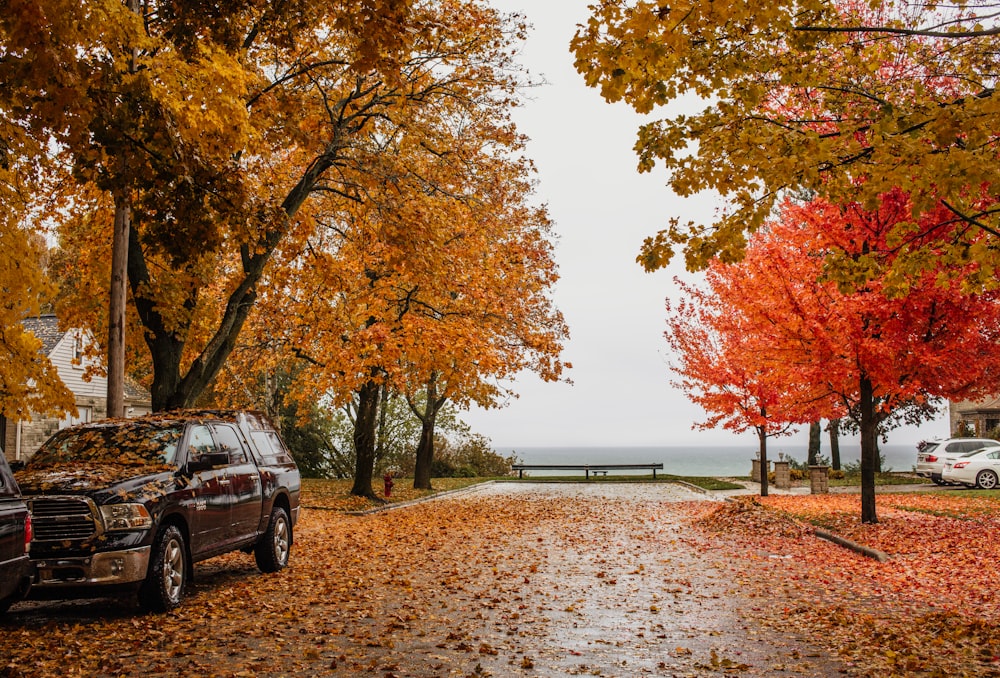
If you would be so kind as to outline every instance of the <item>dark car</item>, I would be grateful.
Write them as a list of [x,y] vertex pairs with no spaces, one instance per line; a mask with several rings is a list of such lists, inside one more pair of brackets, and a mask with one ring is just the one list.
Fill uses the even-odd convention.
[[5,456],[0,452],[0,614],[6,612],[12,604],[24,598],[30,588],[32,576],[32,566],[28,552],[32,531],[31,515],[17,485]]
[[169,610],[179,605],[196,562],[237,549],[253,553],[260,570],[273,573],[287,565],[299,508],[300,477],[297,467],[268,418],[259,413],[243,411],[176,411],[128,419],[110,419],[64,429],[45,442],[18,476],[35,522],[30,556],[37,569],[31,596],[39,598],[74,598],[138,592],[141,604],[152,610]]

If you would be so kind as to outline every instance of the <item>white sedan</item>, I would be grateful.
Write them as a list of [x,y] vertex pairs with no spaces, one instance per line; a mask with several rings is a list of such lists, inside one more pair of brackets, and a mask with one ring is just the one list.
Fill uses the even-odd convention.
[[956,458],[947,460],[942,472],[942,480],[947,482],[958,483],[983,489],[995,489],[1000,487],[1000,446],[994,446],[968,453]]

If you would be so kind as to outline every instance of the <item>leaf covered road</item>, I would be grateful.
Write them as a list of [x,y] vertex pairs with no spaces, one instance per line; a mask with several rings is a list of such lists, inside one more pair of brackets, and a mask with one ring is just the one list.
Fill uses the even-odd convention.
[[250,557],[236,553],[197,566],[197,582],[182,608],[167,615],[141,615],[125,602],[23,603],[13,608],[0,633],[0,676],[77,675],[302,676],[365,673],[382,676],[634,675],[838,675],[840,666],[816,650],[775,630],[761,631],[738,614],[747,601],[722,563],[726,553],[712,537],[692,528],[691,520],[710,512],[714,505],[675,485],[520,485],[495,484],[471,493],[368,516],[350,516],[315,508],[303,510],[290,568],[275,575],[259,575]]

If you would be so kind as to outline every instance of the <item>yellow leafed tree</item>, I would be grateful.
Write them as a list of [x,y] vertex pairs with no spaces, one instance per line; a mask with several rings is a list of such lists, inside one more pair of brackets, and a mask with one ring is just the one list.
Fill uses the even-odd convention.
[[354,0],[332,3],[297,0],[273,4],[250,1],[225,3],[208,11],[201,2],[148,2],[127,6],[118,0],[13,2],[0,18],[0,37],[10,58],[0,60],[2,112],[23,127],[39,148],[52,149],[81,188],[55,217],[63,234],[60,270],[69,273],[64,297],[83,299],[94,286],[76,273],[101,270],[112,243],[107,213],[129,213],[128,270],[132,314],[150,364],[153,407],[159,409],[192,405],[223,366],[269,277],[273,256],[303,229],[322,223],[312,213],[317,196],[338,196],[350,202],[363,198],[371,141],[389,141],[409,124],[412,139],[429,127],[420,120],[446,114],[448,101],[501,103],[515,97],[519,74],[512,68],[510,44],[523,28],[477,0]]
[[[859,200],[870,209],[891,189],[898,187],[912,197],[912,217],[898,223],[892,241],[905,254],[892,263],[901,279],[945,259],[959,265],[975,260],[982,266],[969,283],[994,284],[996,237],[984,244],[969,234],[981,231],[1000,236],[998,140],[1000,99],[994,88],[1000,54],[995,46],[1000,27],[994,5],[984,0],[959,0],[953,3],[840,0],[712,1],[608,0],[594,5],[591,17],[571,41],[578,71],[610,101],[625,101],[642,113],[667,110],[668,116],[640,127],[636,144],[641,172],[665,166],[674,192],[686,196],[713,191],[722,195],[728,207],[711,223],[696,223],[676,214],[669,228],[647,239],[638,261],[651,270],[666,265],[677,247],[684,247],[688,268],[700,268],[715,256],[729,262],[742,256],[747,234],[761,226],[783,194],[804,189],[839,204]],[[917,226],[918,216],[940,207],[946,207],[946,217],[936,225],[932,246]],[[838,263],[863,275],[878,262],[863,258]],[[667,107],[682,101],[691,113]]]
[[[0,163],[0,416],[16,419],[28,419],[33,414],[75,412],[72,393],[65,387],[48,357],[41,352],[42,342],[24,328],[23,322],[27,317],[38,316],[53,294],[53,288],[43,270],[46,248],[42,237],[26,226],[23,217],[27,213],[28,202],[22,198],[37,188],[20,170],[24,168],[9,158]],[[18,138],[15,131],[9,130],[8,140],[13,141]]]

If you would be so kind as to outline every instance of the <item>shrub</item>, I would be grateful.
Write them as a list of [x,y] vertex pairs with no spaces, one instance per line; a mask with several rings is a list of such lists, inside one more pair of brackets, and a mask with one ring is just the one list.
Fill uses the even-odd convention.
[[481,435],[475,434],[454,442],[446,439],[435,445],[435,456],[432,466],[432,477],[484,477],[505,476],[511,474],[511,465],[519,461],[515,455],[505,457],[490,448],[489,439]]

